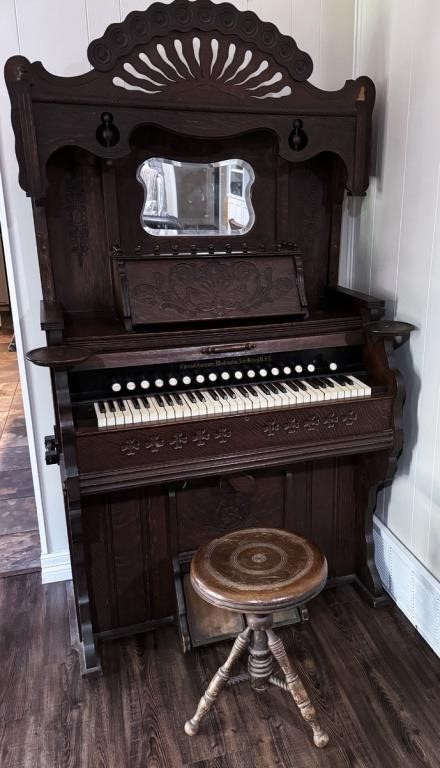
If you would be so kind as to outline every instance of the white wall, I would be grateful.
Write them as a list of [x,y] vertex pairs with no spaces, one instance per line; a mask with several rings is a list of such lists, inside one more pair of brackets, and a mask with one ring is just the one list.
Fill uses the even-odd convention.
[[[49,377],[46,371],[24,363],[22,351],[44,344],[46,339],[39,329],[39,303],[41,291],[30,203],[18,185],[13,136],[9,118],[10,108],[6,87],[0,79],[0,127],[1,173],[4,187],[7,222],[4,214],[2,224],[9,238],[12,257],[8,262],[9,281],[17,296],[14,311],[22,380],[25,390],[25,403],[42,539],[44,577],[52,578],[63,573],[62,564],[67,545],[62,498],[58,468],[44,466],[43,436],[52,432],[53,421]],[[147,8],[150,3],[145,0],[86,0],[82,2],[60,2],[56,0],[1,0],[0,49],[3,61],[12,55],[20,53],[32,60],[42,60],[48,70],[60,75],[78,74],[89,68],[86,51],[89,42],[102,34],[108,24],[122,20],[130,10]],[[311,81],[324,88],[338,89],[352,73],[353,35],[355,0],[235,0],[234,5],[243,10],[252,10],[265,20],[272,21],[285,33],[293,36],[300,47],[310,53],[316,66]]]
[[440,3],[434,0],[360,0],[356,40],[356,67],[371,75],[378,87],[378,104],[375,112],[376,134],[374,153],[374,180],[360,218],[360,252],[353,271],[353,287],[389,298],[390,315],[414,323],[418,330],[412,335],[410,345],[399,350],[396,356],[399,368],[405,373],[407,393],[405,416],[405,446],[396,481],[382,496],[378,513],[397,538],[440,580],[440,444],[439,440],[440,370],[439,338],[440,330],[440,222],[439,199],[440,167],[440,90],[438,80],[440,65]]

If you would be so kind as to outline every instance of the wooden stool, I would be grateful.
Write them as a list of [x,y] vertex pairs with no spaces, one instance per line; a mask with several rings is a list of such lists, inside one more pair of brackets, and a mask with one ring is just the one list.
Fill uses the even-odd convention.
[[[191,583],[198,594],[209,603],[245,614],[247,626],[237,637],[226,661],[218,670],[201,698],[194,716],[185,723],[185,732],[191,736],[197,733],[201,722],[226,684],[249,679],[254,690],[263,692],[270,683],[290,692],[303,717],[312,727],[315,746],[324,747],[330,739],[316,719],[316,713],[296,670],[289,660],[282,642],[272,629],[273,613],[280,609],[290,608],[309,600],[321,591],[327,579],[327,565],[325,557],[317,547],[305,539],[283,530],[259,528],[243,530],[215,539],[197,551],[191,563]],[[231,676],[232,666],[247,649],[249,651],[248,674],[234,680]],[[273,658],[286,676],[284,681],[273,673]]]

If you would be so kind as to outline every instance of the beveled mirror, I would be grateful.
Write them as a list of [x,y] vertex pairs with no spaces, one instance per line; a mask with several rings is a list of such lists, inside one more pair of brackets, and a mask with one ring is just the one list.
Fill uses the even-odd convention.
[[239,159],[231,159],[209,163],[182,162],[163,158],[150,158],[139,166],[137,177],[144,189],[144,202],[141,214],[141,225],[146,232],[155,236],[166,235],[190,236],[242,235],[248,232],[254,224],[255,217],[251,201],[251,189],[255,176],[252,168],[246,161]]

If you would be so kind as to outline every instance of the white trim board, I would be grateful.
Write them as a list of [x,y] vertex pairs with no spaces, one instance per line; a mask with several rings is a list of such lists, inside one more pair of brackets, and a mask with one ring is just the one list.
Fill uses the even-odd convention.
[[63,551],[56,553],[41,554],[41,568],[42,582],[43,584],[71,580],[72,578],[70,555],[69,551]]
[[375,543],[375,560],[383,586],[402,611],[438,656],[440,657],[440,583],[426,568],[397,538],[376,516],[373,531]]

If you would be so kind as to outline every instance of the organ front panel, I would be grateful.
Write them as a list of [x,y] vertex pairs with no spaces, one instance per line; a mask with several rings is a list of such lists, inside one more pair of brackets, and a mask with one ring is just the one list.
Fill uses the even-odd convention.
[[[310,537],[325,550],[332,585],[353,581],[374,605],[384,598],[374,559],[372,522],[377,490],[391,480],[401,448],[402,381],[392,364],[393,348],[408,339],[410,325],[384,321],[384,301],[337,286],[343,195],[363,195],[367,187],[374,86],[366,76],[350,81],[338,92],[324,92],[308,83],[313,62],[293,41],[250,13],[205,0],[177,1],[132,14],[89,45],[91,71],[77,78],[58,78],[20,56],[8,60],[5,72],[11,101],[21,185],[32,198],[43,291],[41,322],[48,346],[29,352],[28,359],[51,369],[55,417],[54,434],[46,438],[47,464],[59,464],[65,498],[83,671],[87,676],[100,672],[99,641],[176,621],[184,649],[237,631],[230,618],[204,614],[189,589],[187,575],[192,552],[211,537],[249,525],[282,527]],[[303,619],[306,612],[276,618],[280,623]]]

